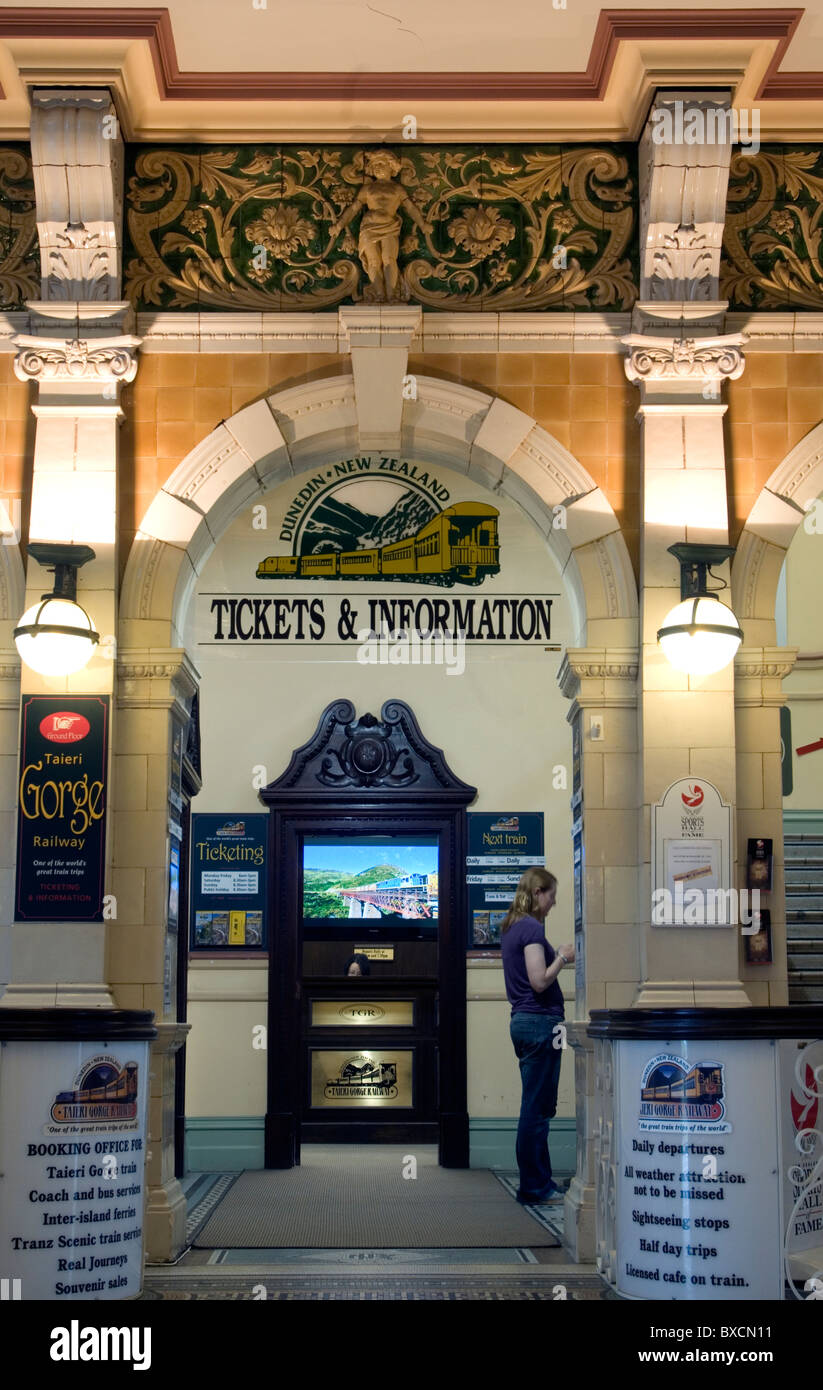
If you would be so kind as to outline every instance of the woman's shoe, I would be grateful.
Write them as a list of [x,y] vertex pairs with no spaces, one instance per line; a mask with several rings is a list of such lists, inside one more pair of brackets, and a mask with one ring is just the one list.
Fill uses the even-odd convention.
[[516,1199],[520,1204],[534,1206],[553,1204],[562,1201],[566,1194],[565,1189],[552,1182],[545,1193],[532,1196],[518,1192]]

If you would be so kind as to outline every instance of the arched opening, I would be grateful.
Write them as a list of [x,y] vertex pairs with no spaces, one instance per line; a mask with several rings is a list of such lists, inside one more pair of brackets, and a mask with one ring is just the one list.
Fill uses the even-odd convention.
[[[457,775],[480,790],[479,809],[516,813],[538,804],[549,828],[544,849],[568,886],[558,940],[573,936],[573,873],[571,837],[571,740],[555,675],[568,648],[624,649],[636,640],[636,586],[625,544],[608,501],[577,461],[529,417],[493,397],[440,379],[418,378],[418,400],[405,402],[401,435],[392,457],[359,450],[356,404],[350,377],[336,377],[279,392],[244,409],[213,431],[177,468],[146,512],[129,558],[121,599],[121,655],[132,666],[158,652],[187,652],[191,681],[200,669],[205,807],[229,818],[258,812],[257,792],[279,774],[290,752],[309,737],[328,698],[350,698],[360,714],[409,691],[427,737],[444,750]],[[342,577],[282,574],[270,589],[259,578],[259,566],[272,556],[301,561],[306,513],[316,521],[325,491],[354,483],[402,488],[428,501],[437,518],[471,502],[500,517],[500,575],[470,575],[462,566],[452,588],[418,574],[408,590],[384,569],[376,585],[363,572],[348,581],[363,598],[367,630],[402,613],[394,596],[418,596],[438,618],[472,617],[478,660],[463,681],[451,680],[442,663],[360,662],[314,667],[313,687],[295,645],[308,639],[293,632],[292,664],[268,637],[274,612],[245,608],[238,627],[227,601],[257,594],[324,598],[327,631],[339,623]],[[505,1022],[507,1007],[499,980],[488,998],[479,990],[468,1009],[469,1109],[483,1123],[472,1140],[494,1146],[516,1110],[516,1063],[488,1042]],[[223,1108],[216,1116],[225,1131],[261,1121],[258,1139],[235,1143],[237,1166],[255,1166],[249,1155],[261,1155],[265,1055],[244,1057],[249,1084],[238,1085],[238,1055],[226,1060],[189,1045],[195,1113],[222,1067]],[[255,1028],[265,1020],[266,988],[238,951],[233,981],[248,970],[244,998],[212,972],[189,992],[195,1016],[214,1025],[195,1032],[212,1043],[231,1034],[249,1053]],[[574,1169],[574,1128],[571,1068],[567,1068],[568,1147]],[[203,1123],[200,1159],[215,1149],[215,1126]],[[383,493],[373,506],[383,519],[394,512]],[[351,554],[377,550],[360,537]],[[454,547],[467,540],[454,520]],[[484,610],[485,595],[496,594],[496,608]],[[341,554],[337,541],[317,555]],[[486,915],[502,916],[497,900]]]

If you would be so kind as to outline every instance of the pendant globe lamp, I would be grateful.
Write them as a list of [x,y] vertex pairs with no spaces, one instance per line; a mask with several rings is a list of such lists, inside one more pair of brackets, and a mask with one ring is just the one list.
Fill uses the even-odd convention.
[[28,554],[40,564],[53,567],[54,589],[24,613],[13,633],[17,649],[23,662],[33,670],[45,676],[60,676],[75,673],[87,664],[99,639],[89,616],[76,600],[77,570],[96,555],[89,546],[32,542],[28,547]]
[[[681,602],[669,612],[657,634],[658,643],[672,666],[679,671],[698,676],[716,673],[731,662],[743,638],[743,633],[732,610],[720,602],[715,591],[708,591],[707,584],[712,564],[720,564],[734,555],[734,547],[727,546],[680,543],[668,548],[681,565]],[[728,586],[721,580],[721,589]]]

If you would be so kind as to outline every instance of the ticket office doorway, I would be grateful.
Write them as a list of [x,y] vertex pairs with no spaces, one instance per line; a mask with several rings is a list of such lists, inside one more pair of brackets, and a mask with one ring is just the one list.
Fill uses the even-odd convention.
[[[268,1086],[265,1144],[265,1167],[289,1167],[300,1161],[301,1142],[437,1143],[442,1166],[468,1167],[469,1144],[466,1096],[465,899],[465,806],[476,791],[462,783],[444,787],[442,753],[434,749],[442,763],[437,784],[401,786],[369,787],[300,797],[292,779],[280,779],[259,794],[270,807],[271,920],[270,940]],[[363,973],[353,978],[344,969],[353,955],[367,958]]]

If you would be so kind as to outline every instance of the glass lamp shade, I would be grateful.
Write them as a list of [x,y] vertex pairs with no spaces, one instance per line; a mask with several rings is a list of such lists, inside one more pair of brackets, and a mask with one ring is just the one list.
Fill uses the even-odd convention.
[[47,676],[67,675],[79,671],[88,663],[99,637],[84,609],[72,601],[59,598],[48,598],[35,604],[23,614],[14,632],[15,644],[23,662],[34,671]]
[[743,635],[733,611],[711,595],[684,600],[670,611],[657,635],[658,641],[669,662],[676,669],[692,675],[706,675],[719,671],[732,660],[742,640]]

